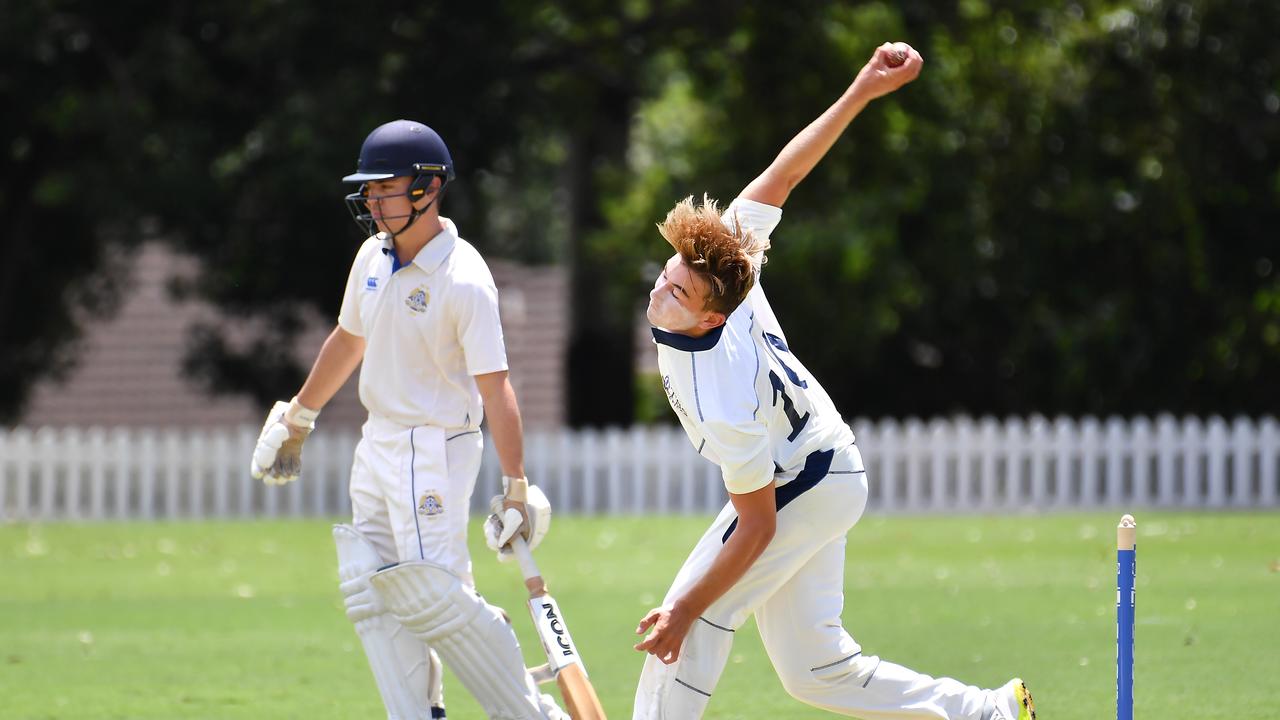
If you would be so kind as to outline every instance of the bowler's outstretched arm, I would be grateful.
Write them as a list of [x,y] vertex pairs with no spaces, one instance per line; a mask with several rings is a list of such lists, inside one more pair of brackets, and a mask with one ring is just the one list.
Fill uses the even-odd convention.
[[[809,173],[829,150],[855,117],[874,99],[894,91],[917,77],[924,62],[919,53],[904,43],[886,43],[875,50],[871,58],[841,97],[822,114],[788,143],[769,167],[740,193],[740,197],[781,208],[791,192]],[[906,60],[897,67],[890,65],[894,52],[906,52]]]

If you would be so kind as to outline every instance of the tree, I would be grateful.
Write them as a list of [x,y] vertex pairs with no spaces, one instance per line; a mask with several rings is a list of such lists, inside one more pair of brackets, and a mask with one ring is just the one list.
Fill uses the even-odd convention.
[[24,111],[0,118],[9,141],[0,206],[10,224],[0,255],[0,362],[0,413],[14,418],[32,379],[67,366],[80,322],[110,308],[117,279],[107,258],[147,233],[205,260],[200,280],[184,290],[214,302],[239,321],[239,328],[203,327],[194,336],[189,368],[219,389],[270,400],[304,372],[287,353],[305,307],[336,315],[339,288],[360,238],[337,199],[365,132],[391,117],[416,117],[439,129],[451,146],[461,176],[443,202],[467,235],[488,252],[570,265],[574,278],[570,416],[575,424],[623,424],[633,418],[631,325],[652,275],[642,268],[665,252],[652,227],[678,198],[705,191],[726,201],[849,82],[878,41],[905,37],[924,51],[928,65],[917,84],[871,106],[790,201],[763,279],[795,346],[844,410],[860,414],[1270,411],[1280,397],[1280,291],[1273,240],[1280,200],[1275,164],[1280,48],[1269,38],[1280,9],[1254,0],[1111,3],[1000,9],[983,2],[740,4],[656,0],[611,4],[586,0],[381,6],[376,13],[262,2],[78,5],[44,1],[9,9],[1,33],[0,96]]

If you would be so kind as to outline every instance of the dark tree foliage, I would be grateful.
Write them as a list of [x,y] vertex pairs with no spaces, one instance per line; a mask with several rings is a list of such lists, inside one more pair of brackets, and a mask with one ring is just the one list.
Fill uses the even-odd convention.
[[[738,60],[746,87],[768,89],[768,101],[707,76],[698,83],[721,109],[735,143],[702,167],[713,191],[727,198],[790,136],[836,95],[866,53],[866,37],[912,38],[928,59],[920,81],[868,110],[790,200],[763,278],[794,347],[848,414],[1046,413],[1271,412],[1280,404],[1280,281],[1275,271],[1280,217],[1280,46],[1273,42],[1280,6],[1244,1],[1211,3],[1067,4],[1015,12],[964,2],[958,16],[924,3],[907,4],[901,15],[877,5],[820,12],[840,20],[822,42],[748,43]],[[822,23],[774,7],[747,14],[738,29],[754,38],[790,36]],[[744,128],[767,104],[770,120]]]
[[1252,0],[1043,3],[1007,9],[983,2],[838,3],[603,2],[392,3],[357,9],[338,3],[85,3],[1,2],[0,71],[3,240],[0,255],[0,417],[15,418],[34,379],[68,367],[80,324],[111,310],[120,278],[110,258],[142,237],[161,237],[206,261],[197,283],[181,289],[219,304],[236,323],[195,329],[187,367],[216,388],[268,401],[298,385],[305,371],[286,352],[307,307],[335,316],[344,277],[361,237],[340,203],[360,142],[373,126],[398,116],[419,119],[442,131],[461,174],[443,202],[465,236],[490,254],[568,265],[574,278],[568,409],[574,424],[623,424],[633,417],[632,323],[664,246],[652,227],[679,197],[706,192],[727,201],[846,86],[878,42],[901,37],[920,47],[928,62],[918,83],[870,107],[790,200],[763,280],[796,350],[848,414],[1270,412],[1280,403],[1280,300],[1275,232],[1280,216],[1280,79],[1280,5]]

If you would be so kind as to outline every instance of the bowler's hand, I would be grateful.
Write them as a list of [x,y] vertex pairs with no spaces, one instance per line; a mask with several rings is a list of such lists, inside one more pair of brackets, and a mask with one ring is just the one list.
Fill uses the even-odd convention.
[[[876,49],[871,58],[858,74],[854,84],[862,87],[868,95],[868,99],[873,99],[890,93],[917,78],[923,66],[923,59],[919,53],[907,43],[884,43]],[[895,67],[891,65],[890,60],[895,53],[904,53],[907,59]]]
[[633,648],[651,654],[665,664],[671,664],[678,660],[684,640],[696,618],[688,616],[676,606],[653,608],[640,622],[635,634],[642,635],[652,627],[652,632],[645,638]]

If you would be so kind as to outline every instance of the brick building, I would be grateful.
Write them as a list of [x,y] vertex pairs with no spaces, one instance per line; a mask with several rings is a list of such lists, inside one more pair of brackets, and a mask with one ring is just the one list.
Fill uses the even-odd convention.
[[[247,424],[260,424],[266,410],[244,396],[212,395],[181,371],[188,329],[198,322],[220,322],[216,308],[202,302],[178,302],[166,290],[171,279],[196,272],[194,260],[176,255],[164,244],[148,243],[133,256],[131,281],[115,317],[89,325],[82,339],[77,364],[63,381],[43,380],[38,383],[20,423],[29,426],[123,426],[182,427]],[[534,429],[559,427],[564,421],[564,373],[568,315],[567,274],[559,267],[530,267],[500,260],[488,261],[498,286],[511,376],[519,398],[525,425]],[[328,427],[356,428],[363,421],[364,411],[358,402],[355,373],[326,408],[321,422]],[[308,368],[337,318],[312,317],[296,351],[300,362]],[[296,388],[280,388],[280,399],[287,399]]]

